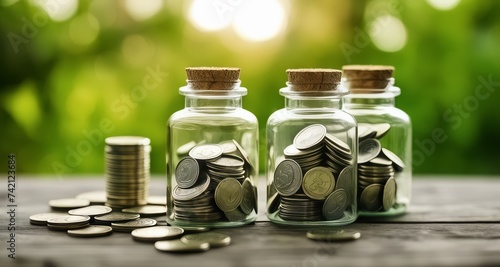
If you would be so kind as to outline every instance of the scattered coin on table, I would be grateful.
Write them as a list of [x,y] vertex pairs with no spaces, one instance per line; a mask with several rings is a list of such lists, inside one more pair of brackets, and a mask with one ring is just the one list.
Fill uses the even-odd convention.
[[170,239],[180,238],[184,232],[183,228],[172,226],[154,226],[152,227],[143,228],[132,230],[131,234],[134,240],[146,242],[151,242]]
[[90,201],[85,199],[70,198],[66,198],[64,199],[58,199],[50,200],[49,202],[49,206],[54,209],[62,209],[60,210],[68,209],[66,210],[78,208],[85,207],[90,205]]
[[231,237],[228,235],[222,233],[214,232],[206,232],[204,233],[190,234],[182,236],[181,241],[182,241],[189,244],[194,243],[209,243],[211,248],[215,248],[219,247],[228,246],[231,242]]
[[310,239],[321,241],[328,241],[332,242],[339,241],[347,241],[360,239],[361,235],[360,233],[356,231],[337,229],[312,229],[307,232],[306,236]]
[[175,252],[179,253],[186,252],[201,252],[206,251],[210,249],[210,247],[209,243],[185,243],[180,240],[168,240],[164,241],[157,241],[154,245],[156,249],[161,251],[168,252]]
[[112,233],[112,229],[110,226],[94,225],[89,225],[89,226],[82,228],[69,230],[67,231],[68,235],[75,237],[98,237],[110,235]]

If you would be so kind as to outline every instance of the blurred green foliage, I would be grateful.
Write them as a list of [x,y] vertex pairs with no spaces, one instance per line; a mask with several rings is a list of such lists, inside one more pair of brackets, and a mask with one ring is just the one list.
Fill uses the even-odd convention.
[[[283,1],[286,12],[286,28],[277,36],[267,41],[253,42],[242,39],[231,28],[210,32],[199,31],[187,18],[191,1],[164,1],[155,15],[143,20],[136,20],[125,7],[125,1],[79,1],[75,14],[62,21],[53,21],[31,1],[1,0],[0,5],[0,76],[1,155],[17,154],[18,172],[56,174],[56,169],[64,175],[75,173],[104,173],[103,136],[140,135],[152,139],[152,173],[164,173],[166,122],[171,114],[184,106],[183,97],[178,94],[178,87],[185,85],[185,66],[240,66],[242,85],[250,90],[244,101],[244,107],[258,116],[261,132],[261,152],[265,152],[265,122],[271,113],[285,105],[277,90],[285,85],[286,69],[308,67],[340,68],[346,64],[381,64],[394,65],[396,83],[403,91],[397,99],[396,105],[407,112],[413,120],[415,161],[414,172],[419,173],[500,174],[498,148],[496,137],[500,136],[500,119],[497,115],[500,91],[500,2],[462,0],[451,10],[438,10],[425,1],[372,0],[368,1]],[[383,52],[368,37],[370,24],[376,17],[388,14],[400,19],[406,30],[407,38],[403,48],[395,52]],[[166,75],[157,79],[158,85],[144,90],[144,78],[157,68]],[[432,141],[435,129],[443,129],[445,140]],[[492,86],[478,98],[477,88],[489,82]],[[381,32],[396,35],[382,26]],[[261,153],[261,172],[265,156]],[[127,96],[137,98],[127,102]]]

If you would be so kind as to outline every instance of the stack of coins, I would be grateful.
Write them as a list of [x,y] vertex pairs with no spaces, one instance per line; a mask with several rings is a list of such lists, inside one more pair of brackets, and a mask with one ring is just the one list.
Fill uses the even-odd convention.
[[77,229],[89,226],[90,217],[89,216],[71,215],[67,215],[69,216],[64,216],[49,218],[47,221],[47,225],[49,229],[54,230],[59,230],[66,231],[72,229]]
[[384,123],[385,124],[361,125],[360,137],[358,161],[358,183],[359,201],[361,210],[372,212],[383,211],[387,211],[391,209],[396,202],[396,189],[395,175],[399,172],[403,171],[404,167],[404,163],[399,157],[389,150],[383,147],[378,139],[386,134],[390,128],[390,124]]
[[325,125],[313,124],[302,129],[295,137],[293,143],[285,148],[284,152],[285,158],[276,168],[273,183],[278,195],[273,197],[269,212],[274,212],[278,208],[278,215],[282,220],[312,221],[341,219],[344,215],[344,211],[352,202],[355,180],[352,173],[353,159],[350,147],[340,139],[327,133]]
[[[172,191],[174,214],[174,218],[181,221],[202,222],[225,220],[235,221],[244,220],[255,208],[255,193],[254,186],[249,178],[253,174],[254,170],[245,152],[234,139],[217,144],[199,144],[189,149],[188,155],[180,160],[175,169],[175,179],[177,184]],[[184,149],[191,146],[191,142],[181,147]]]
[[114,208],[122,208],[147,204],[148,190],[150,175],[150,155],[151,148],[149,139],[144,137],[132,136],[118,136],[106,138],[105,154],[106,166],[106,190],[107,200],[106,204]]
[[293,160],[299,164],[301,168],[303,173],[317,166],[320,166],[323,161],[324,140],[326,133],[326,129],[322,124],[317,124],[305,128],[297,134],[294,140],[294,144],[287,147],[284,151],[285,158]]
[[326,141],[326,148],[325,152],[326,158],[326,164],[333,174],[337,177],[343,169],[347,167],[352,164],[352,158],[351,151],[349,147],[346,143],[332,135],[327,134],[325,139]]

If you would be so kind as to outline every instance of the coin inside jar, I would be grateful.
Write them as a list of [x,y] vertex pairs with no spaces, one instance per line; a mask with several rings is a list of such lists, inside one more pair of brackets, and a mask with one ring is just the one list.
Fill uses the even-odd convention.
[[313,199],[322,200],[332,193],[335,187],[335,179],[333,175],[328,168],[324,167],[316,167],[311,169],[304,175],[303,180],[302,187],[306,195]]
[[177,183],[178,187],[185,189],[190,187],[194,185],[197,180],[199,175],[200,169],[198,162],[194,159],[190,157],[186,157],[181,159],[176,168],[175,172],[175,176]]
[[286,196],[290,196],[296,193],[300,188],[302,184],[302,173],[300,165],[296,162],[292,160],[286,159],[281,162],[276,168],[274,175],[274,184],[276,189],[281,195]]
[[234,210],[241,204],[243,197],[243,190],[240,183],[236,179],[232,178],[226,178],[219,183],[215,191],[215,201],[218,207],[222,210],[226,212]]

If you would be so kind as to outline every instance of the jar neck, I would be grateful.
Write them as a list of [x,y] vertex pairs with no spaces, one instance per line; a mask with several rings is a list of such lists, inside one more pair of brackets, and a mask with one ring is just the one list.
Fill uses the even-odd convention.
[[354,94],[350,94],[344,98],[344,108],[370,108],[381,107],[379,108],[386,107],[395,107],[395,96],[388,94],[373,94],[364,94],[360,95]]
[[295,98],[285,97],[285,105],[286,109],[291,110],[313,110],[318,111],[341,109],[342,107],[342,99],[339,97],[315,97],[299,98]]
[[224,97],[210,97],[206,96],[202,97],[198,96],[192,97],[194,96],[185,96],[185,108],[197,110],[216,110],[225,109],[223,110],[242,108],[242,99],[240,96]]

